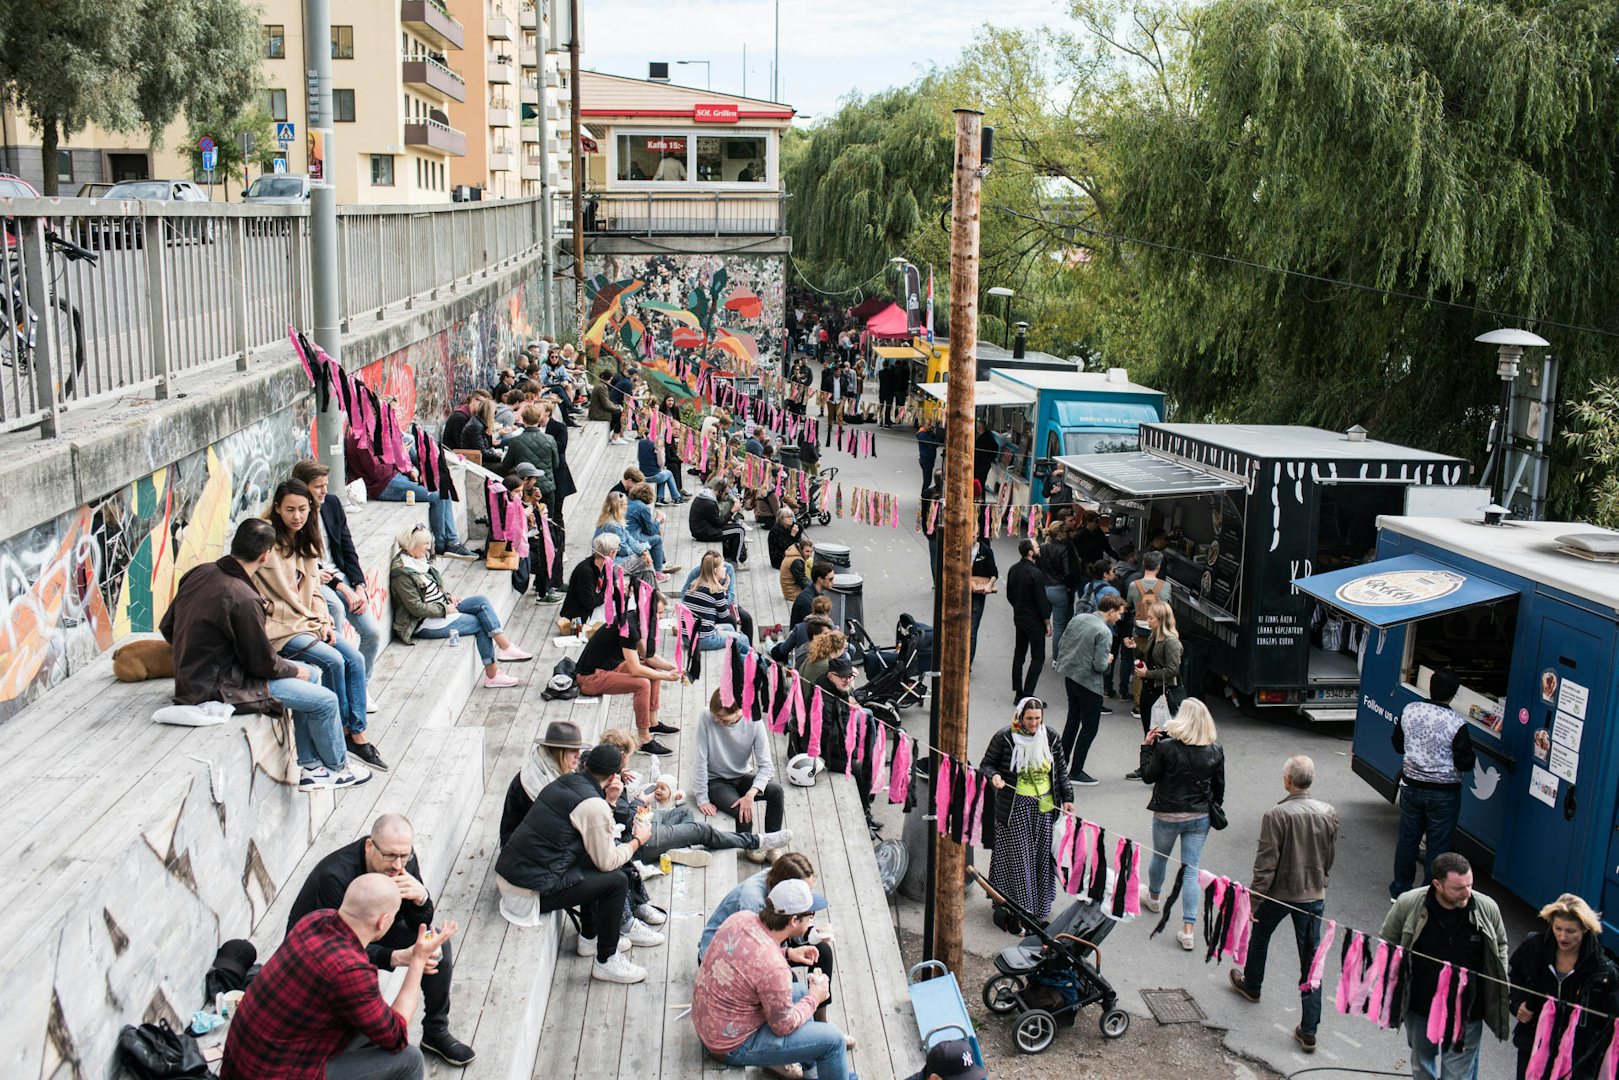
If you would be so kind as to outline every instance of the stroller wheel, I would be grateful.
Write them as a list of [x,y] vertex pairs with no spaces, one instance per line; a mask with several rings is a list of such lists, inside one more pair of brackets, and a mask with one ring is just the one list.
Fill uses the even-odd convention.
[[1044,1052],[1051,1045],[1056,1033],[1056,1021],[1053,1014],[1045,1010],[1035,1009],[1024,1013],[1019,1017],[1015,1031],[1016,1042],[1022,1052],[1032,1054]]
[[991,1013],[1002,1015],[1009,1014],[1019,1006],[1015,996],[1022,992],[1026,984],[1021,975],[1000,974],[993,977],[985,983],[982,994],[985,1005]]
[[1122,1009],[1113,1009],[1100,1016],[1099,1027],[1103,1036],[1109,1039],[1117,1039],[1126,1033],[1130,1025],[1130,1015]]
[[822,511],[817,515],[815,520],[822,526],[826,526],[830,524],[833,515],[828,511]]

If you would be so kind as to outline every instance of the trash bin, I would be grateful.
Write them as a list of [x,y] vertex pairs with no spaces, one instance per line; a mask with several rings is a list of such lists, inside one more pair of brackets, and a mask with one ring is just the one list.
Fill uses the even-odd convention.
[[784,443],[777,447],[776,456],[779,462],[787,469],[797,471],[802,470],[802,462],[799,448],[795,445],[788,445]]
[[864,626],[865,618],[863,612],[863,575],[851,572],[834,574],[831,594],[833,625],[839,628],[847,627],[849,619],[856,619]]
[[842,570],[852,569],[851,553],[849,546],[831,542],[817,542],[815,546],[815,561],[827,563]]
[[1183,650],[1181,673],[1182,692],[1184,696],[1203,699],[1206,687],[1211,640],[1207,638],[1188,635],[1182,638]]

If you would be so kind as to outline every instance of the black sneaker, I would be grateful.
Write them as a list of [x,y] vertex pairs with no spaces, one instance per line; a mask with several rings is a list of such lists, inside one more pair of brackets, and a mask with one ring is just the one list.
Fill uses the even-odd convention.
[[446,1032],[429,1034],[424,1032],[421,1041],[422,1050],[429,1052],[456,1066],[466,1066],[475,1060],[476,1054],[472,1048]]
[[1114,713],[1114,709],[1105,705],[1100,710],[1101,714],[1106,715],[1110,715]]
[[1099,781],[1081,769],[1079,772],[1071,777],[1071,783],[1078,786],[1092,786],[1097,785]]
[[345,742],[348,753],[358,758],[374,769],[388,771],[389,767],[378,751],[374,744],[366,743],[358,743],[346,737]]
[[641,745],[639,748],[640,753],[659,757],[672,755],[673,751],[669,748],[652,739]]
[[680,734],[680,728],[660,721],[649,729],[653,734],[668,735]]
[[445,545],[440,554],[444,557],[468,561],[474,561],[481,557],[458,542]]
[[1125,775],[1125,779],[1130,780],[1141,780],[1141,774],[1139,770],[1133,770]]

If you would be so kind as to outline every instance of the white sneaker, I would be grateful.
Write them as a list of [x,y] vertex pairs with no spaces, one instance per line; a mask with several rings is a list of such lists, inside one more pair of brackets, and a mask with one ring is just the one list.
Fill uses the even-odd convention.
[[305,792],[312,792],[329,788],[333,786],[334,774],[323,766],[312,768],[302,767],[298,790]]
[[639,983],[647,978],[647,970],[635,964],[622,954],[616,954],[605,963],[598,961],[593,963],[592,978],[601,981],[629,984]]
[[1143,894],[1140,900],[1141,906],[1149,911],[1157,913],[1162,910],[1163,903],[1161,899],[1153,896],[1150,894]]
[[344,769],[334,775],[334,782],[332,786],[337,788],[359,786],[369,781],[372,777],[373,773],[372,769],[353,755],[347,755]]
[[[586,938],[580,935],[576,942],[576,954],[582,957],[595,957],[597,949],[597,942],[595,938]],[[618,953],[626,953],[633,947],[633,943],[625,936],[621,934],[618,949]]]
[[639,918],[632,918],[629,929],[623,933],[622,938],[628,941],[633,945],[643,947],[655,947],[664,944],[666,939],[663,933],[654,929]]
[[792,842],[792,834],[790,830],[783,829],[777,831],[764,833],[760,838],[759,850],[765,850],[778,849],[787,847]]
[[649,903],[643,903],[635,907],[634,914],[639,920],[649,926],[660,926],[667,922],[668,916],[664,911]]
[[1181,946],[1186,951],[1192,951],[1195,946],[1194,934],[1183,930],[1177,934],[1177,939]]
[[368,693],[367,698],[366,710],[368,714],[372,714],[377,713],[380,709],[380,705],[373,696]]

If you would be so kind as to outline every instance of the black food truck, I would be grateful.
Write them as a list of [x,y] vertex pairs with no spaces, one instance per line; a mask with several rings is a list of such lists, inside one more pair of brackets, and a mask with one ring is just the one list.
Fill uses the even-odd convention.
[[1211,694],[1202,677],[1210,673],[1256,706],[1292,709],[1318,721],[1354,721],[1357,698],[1359,652],[1365,635],[1357,623],[1292,589],[1295,578],[1373,559],[1379,515],[1476,512],[1489,501],[1487,490],[1468,487],[1471,465],[1463,459],[1372,440],[1359,427],[1344,434],[1306,426],[1142,423],[1139,452],[1060,457],[1074,488],[1111,518],[1115,549],[1128,539],[1142,551],[1161,550],[1179,631],[1186,645],[1188,693]]

